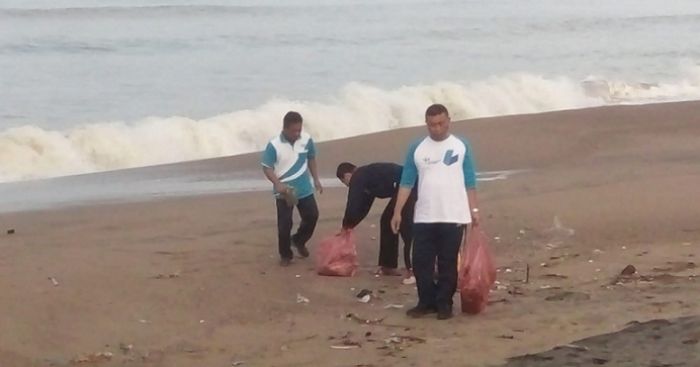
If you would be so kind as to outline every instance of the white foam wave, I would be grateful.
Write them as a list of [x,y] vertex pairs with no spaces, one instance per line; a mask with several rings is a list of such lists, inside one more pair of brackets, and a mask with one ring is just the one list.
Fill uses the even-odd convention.
[[456,119],[547,111],[619,103],[644,103],[652,101],[700,99],[700,66],[691,66],[681,81],[669,84],[629,83],[590,78],[582,83],[565,77],[550,78],[529,74],[515,74],[469,83],[442,82],[429,85],[406,86],[390,91],[364,84],[352,83],[344,87],[331,102],[325,103],[276,99],[254,109],[237,111],[200,120],[183,117],[149,118],[133,122],[106,122],[83,125],[67,131],[52,131],[33,126],[16,127],[0,132],[0,182],[93,172],[238,154],[260,150],[271,136],[279,132],[283,114],[290,109],[300,111],[305,119],[305,128],[319,141],[347,137],[420,124],[424,110],[429,104],[437,102],[446,104]]

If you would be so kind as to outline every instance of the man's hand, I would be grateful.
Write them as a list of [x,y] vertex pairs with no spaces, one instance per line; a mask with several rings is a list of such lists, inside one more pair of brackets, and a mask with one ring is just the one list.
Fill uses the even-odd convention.
[[409,197],[411,192],[411,188],[405,187],[399,187],[397,195],[396,204],[394,210],[394,214],[391,221],[391,227],[394,234],[398,234],[399,232],[402,220],[401,214],[404,207]]
[[275,184],[274,183],[274,188],[277,193],[282,194],[286,194],[288,191],[288,186],[285,184],[280,182]]
[[391,227],[394,234],[398,234],[399,232],[400,227],[402,219],[401,215],[395,213],[391,220]]
[[316,179],[314,180],[314,184],[316,191],[318,191],[319,194],[322,194],[323,192],[323,187],[320,180]]
[[472,222],[472,226],[478,226],[480,223],[480,216],[479,212],[475,212],[473,211],[471,212]]

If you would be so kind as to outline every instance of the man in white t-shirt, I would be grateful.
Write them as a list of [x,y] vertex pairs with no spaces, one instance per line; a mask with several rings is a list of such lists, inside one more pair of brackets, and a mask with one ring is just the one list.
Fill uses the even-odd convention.
[[[466,140],[455,136],[449,132],[450,118],[447,110],[442,104],[433,104],[426,111],[425,120],[430,135],[411,144],[407,154],[392,222],[392,228],[396,233],[400,227],[402,210],[418,177],[418,197],[415,208],[414,223],[413,265],[419,297],[417,306],[407,311],[409,317],[420,317],[436,311],[440,320],[452,318],[452,299],[457,287],[457,262],[459,250],[467,224],[477,225],[479,221],[476,192],[476,177],[470,145]],[[438,280],[434,281],[435,260],[437,260]]]

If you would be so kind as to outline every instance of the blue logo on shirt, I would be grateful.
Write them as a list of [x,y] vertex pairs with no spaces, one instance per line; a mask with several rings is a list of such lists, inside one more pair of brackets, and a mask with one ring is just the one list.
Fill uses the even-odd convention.
[[457,162],[459,157],[459,155],[458,154],[454,154],[454,151],[450,149],[446,152],[444,157],[443,162],[445,165],[449,166]]

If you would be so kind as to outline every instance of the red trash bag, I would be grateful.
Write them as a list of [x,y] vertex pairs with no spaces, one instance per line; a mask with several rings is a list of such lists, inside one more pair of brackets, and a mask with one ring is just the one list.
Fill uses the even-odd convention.
[[352,231],[348,230],[324,239],[320,244],[317,253],[317,272],[320,275],[333,276],[353,276],[358,268],[357,252],[356,250],[355,237]]
[[496,270],[488,246],[488,239],[484,232],[478,227],[471,227],[466,237],[462,248],[461,263],[459,271],[458,287],[460,294],[462,312],[470,314],[477,314],[483,311],[487,305],[491,287],[496,279]]

